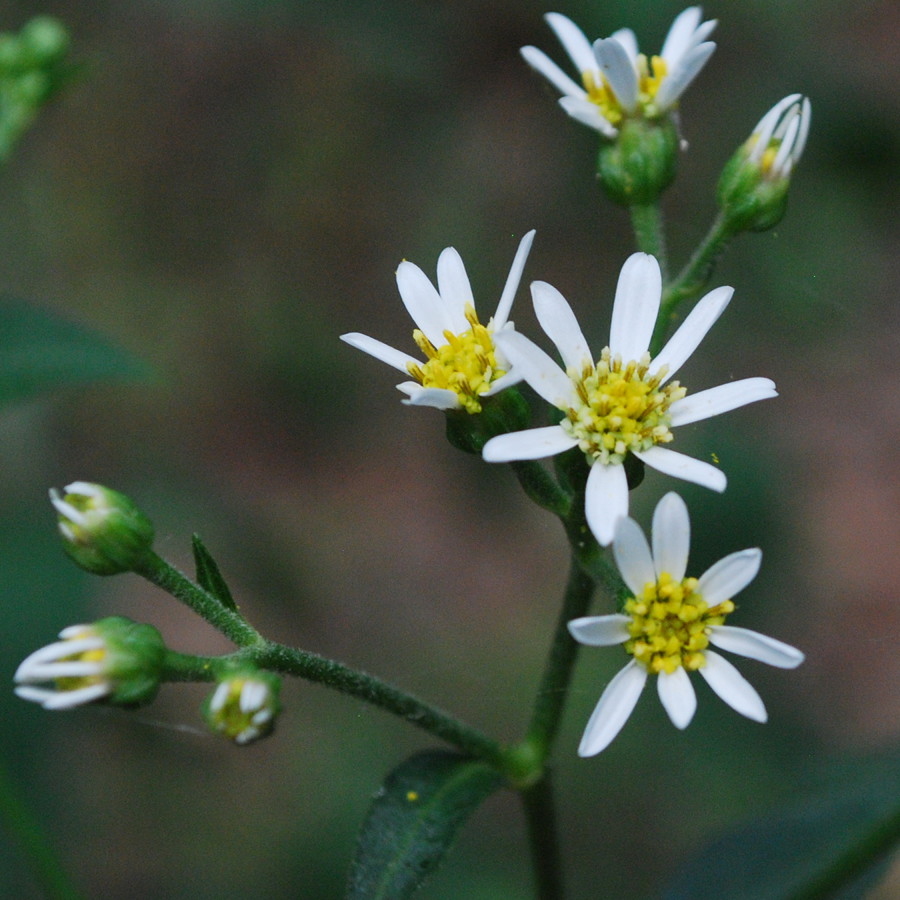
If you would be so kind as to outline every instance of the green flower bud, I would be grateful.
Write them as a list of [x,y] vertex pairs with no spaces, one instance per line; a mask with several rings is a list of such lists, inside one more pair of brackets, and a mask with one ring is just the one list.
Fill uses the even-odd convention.
[[79,566],[94,574],[108,575],[131,571],[142,557],[151,549],[154,535],[153,525],[131,500],[120,493],[98,485],[85,482],[74,482],[66,487],[64,496],[54,489],[50,491],[51,501],[59,514],[59,530],[64,540],[64,549]]
[[270,672],[252,669],[233,672],[221,680],[204,702],[202,712],[210,729],[239,745],[247,744],[267,736],[271,733],[280,710],[279,697],[281,681],[279,677]]
[[118,705],[135,706],[150,703],[158,691],[166,650],[162,637],[156,628],[121,617],[108,617],[89,625],[73,625],[60,631],[61,640],[37,650],[24,660],[15,672],[16,694],[51,710],[68,708],[102,700]]
[[741,231],[762,231],[776,226],[786,210],[791,171],[802,155],[808,133],[811,115],[810,101],[796,93],[785,98],[773,107],[760,121],[747,141],[742,145],[725,166],[718,184],[717,197],[729,230],[736,234]]
[[679,138],[671,116],[659,119],[629,118],[623,122],[614,141],[602,146],[598,158],[598,176],[604,190],[613,201],[626,206],[653,204],[674,179],[676,173]]
[[19,40],[26,58],[35,66],[44,66],[51,65],[62,59],[69,50],[70,40],[68,33],[63,25],[56,19],[46,16],[39,16],[26,23],[20,31]]

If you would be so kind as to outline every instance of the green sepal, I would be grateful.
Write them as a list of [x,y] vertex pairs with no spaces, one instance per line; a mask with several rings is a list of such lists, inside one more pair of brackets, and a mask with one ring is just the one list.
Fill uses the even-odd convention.
[[223,576],[216,562],[203,543],[199,535],[195,533],[192,537],[192,546],[196,569],[196,579],[198,583],[205,591],[218,600],[226,608],[237,611],[237,605]]
[[452,844],[461,825],[489,795],[503,785],[504,779],[497,771],[481,761],[446,750],[428,750],[413,755],[392,771],[374,798],[359,835],[355,855],[351,866],[347,895],[348,900],[401,900],[410,896],[438,866]]
[[105,676],[114,685],[108,701],[116,705],[133,707],[149,704],[155,697],[159,688],[164,661],[167,650],[161,635],[154,626],[144,623],[138,623],[122,616],[112,616],[94,622],[92,627],[103,640],[106,646]]
[[626,206],[654,204],[663,192],[672,182],[676,175],[679,144],[677,129],[669,116],[662,119],[628,119],[624,121],[614,142],[604,142],[599,152],[597,174],[603,189],[612,201]]
[[449,410],[446,414],[446,433],[448,441],[456,448],[466,452],[480,455],[486,442],[497,435],[527,429],[530,419],[530,408],[527,401],[516,388],[508,388],[498,394],[481,400],[482,409],[480,413],[471,414],[464,410]]
[[731,831],[697,855],[679,875],[664,895],[664,900],[789,900],[828,898],[844,900],[866,896],[883,874],[892,854],[900,844],[900,756],[896,752],[887,756],[833,763],[810,786],[793,790],[791,802]]

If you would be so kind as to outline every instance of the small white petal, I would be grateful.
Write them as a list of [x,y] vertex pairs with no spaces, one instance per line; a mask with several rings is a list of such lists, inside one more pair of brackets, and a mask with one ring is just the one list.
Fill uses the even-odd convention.
[[456,248],[448,247],[443,250],[439,257],[437,265],[438,292],[449,315],[451,324],[450,330],[455,334],[463,333],[471,327],[465,316],[466,305],[474,308],[475,304],[470,282],[461,257]]
[[685,503],[679,495],[670,491],[659,502],[654,512],[652,527],[653,559],[657,578],[665,571],[677,582],[683,580],[687,567],[690,539],[690,524],[688,511]]
[[617,522],[613,544],[613,554],[618,568],[626,585],[635,596],[640,596],[647,584],[656,582],[656,573],[649,545],[642,530],[636,521],[627,517],[622,517]]
[[461,408],[461,403],[457,394],[450,389],[432,388],[424,388],[416,382],[404,382],[396,387],[408,396],[400,402],[408,405],[433,408],[441,410],[448,410]]
[[762,552],[757,548],[751,548],[730,554],[711,566],[698,580],[698,590],[707,604],[712,607],[732,598],[745,588],[757,575],[761,564]]
[[699,6],[686,8],[676,17],[669,29],[660,54],[668,62],[677,61],[687,48],[691,45],[694,33],[703,14]]
[[267,686],[260,682],[247,681],[242,687],[239,700],[240,711],[246,714],[262,706],[265,702],[267,696],[268,690]]
[[716,48],[716,43],[708,42],[700,45],[688,53],[679,63],[675,70],[663,80],[654,100],[660,111],[666,110],[676,102],[700,72]]
[[609,86],[622,108],[629,113],[633,113],[637,106],[638,94],[638,75],[635,65],[626,48],[620,41],[613,37],[594,41],[594,52],[598,64]]
[[579,73],[587,71],[596,71],[596,64],[590,43],[579,27],[567,17],[558,13],[546,13],[544,18],[557,36]]
[[734,626],[716,625],[709,628],[710,642],[721,649],[783,669],[794,669],[805,660],[805,655],[795,647],[754,631]]
[[601,546],[607,546],[613,541],[619,520],[628,514],[628,490],[627,477],[623,466],[619,464],[605,465],[596,461],[590,468],[585,491],[585,514],[586,520],[595,538]]
[[610,37],[616,40],[623,45],[631,60],[636,64],[639,51],[637,40],[633,31],[628,28],[622,28],[613,33]]
[[575,640],[582,644],[592,646],[611,646],[623,643],[631,638],[627,626],[632,621],[630,616],[619,614],[582,617],[570,621],[567,626],[570,633]]
[[56,692],[53,696],[46,699],[42,704],[45,709],[50,710],[64,709],[89,703],[108,695],[113,691],[110,685],[104,681],[73,690],[67,690]]
[[564,96],[581,97],[587,97],[587,92],[560,69],[558,65],[539,49],[532,46],[524,46],[520,51],[523,57],[530,66],[550,81]]
[[224,707],[229,695],[229,685],[225,682],[220,682],[217,686],[210,700],[210,710],[214,713],[220,712]]
[[517,371],[513,370],[500,377],[493,381],[488,389],[481,396],[486,398],[494,395],[508,388],[521,382],[524,378]]
[[49,494],[52,504],[59,515],[72,522],[78,525],[85,525],[87,522],[87,516],[65,500],[60,492],[54,488],[50,488]]
[[690,395],[674,402],[670,408],[671,427],[677,427],[706,419],[758,401],[778,396],[774,382],[767,378],[755,377],[731,382]]
[[647,349],[655,326],[661,300],[661,276],[658,262],[654,257],[644,253],[635,253],[630,256],[623,266],[618,281],[612,315],[609,347],[614,358],[617,354],[626,362],[639,359]]
[[55,680],[61,678],[82,678],[102,675],[104,668],[103,662],[98,661],[68,660],[55,661],[38,664],[32,663],[24,672],[17,671],[15,680],[35,682]]
[[605,749],[619,733],[636,705],[647,679],[646,670],[633,659],[612,679],[601,696],[588,722],[578,750],[579,756],[586,757],[595,755]]
[[767,722],[767,714],[762,700],[757,692],[732,664],[718,654],[710,651],[705,651],[706,663],[699,671],[714,692],[726,703],[739,713],[755,721]]
[[545,352],[522,334],[508,329],[494,336],[495,345],[511,363],[517,372],[544,400],[560,409],[565,409],[577,406],[580,402],[573,383],[556,362]]
[[660,446],[654,446],[645,451],[635,452],[635,455],[649,466],[665,474],[700,485],[719,492],[723,492],[727,484],[726,476],[721,470],[710,464]]
[[685,729],[692,719],[696,710],[697,704],[696,695],[687,672],[680,666],[670,674],[664,671],[659,673],[657,682],[658,694],[661,702],[671,721],[678,729]]
[[809,99],[804,97],[802,102],[801,111],[801,125],[792,154],[792,164],[796,164],[800,159],[805,149],[811,122],[811,105]]
[[452,319],[439,293],[425,274],[419,267],[408,261],[402,261],[398,267],[396,273],[396,281],[403,303],[414,322],[436,348],[443,346],[447,343],[444,332],[456,333]]
[[559,426],[548,426],[500,435],[490,439],[483,447],[483,459],[488,462],[506,462],[520,460],[534,460],[558,454],[577,445],[577,440],[572,437]]
[[494,333],[498,332],[506,326],[510,312],[535,235],[535,230],[531,230],[524,235],[520,242],[500,298],[497,309],[493,317],[493,325]]
[[733,288],[724,286],[707,293],[695,306],[655,359],[651,362],[650,373],[656,373],[665,365],[667,370],[663,383],[673,377],[698,346],[727,306],[733,294]]
[[408,364],[423,365],[420,361],[409,355],[393,348],[378,340],[360,333],[347,333],[340,336],[340,339],[355,348],[363,351],[402,372],[409,374]]
[[546,282],[536,281],[531,284],[531,290],[534,308],[539,323],[544,331],[557,347],[566,369],[573,369],[579,375],[586,366],[592,366],[594,361],[589,348],[572,309],[563,296],[556,288]]
[[558,102],[570,117],[612,139],[618,135],[618,129],[602,115],[597,105],[584,98],[568,96],[562,96]]

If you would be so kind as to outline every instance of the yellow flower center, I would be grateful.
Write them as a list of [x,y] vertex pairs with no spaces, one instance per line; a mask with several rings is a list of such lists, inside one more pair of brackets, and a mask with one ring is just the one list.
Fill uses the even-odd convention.
[[473,414],[481,412],[482,408],[479,398],[506,372],[498,366],[491,334],[492,328],[491,322],[486,326],[480,323],[473,307],[467,306],[465,316],[471,327],[458,335],[446,330],[443,335],[447,343],[437,349],[419,329],[414,330],[414,338],[418,346],[427,357],[427,362],[423,364],[409,364],[408,369],[412,377],[424,387],[445,389],[453,391],[466,411]]
[[[661,56],[653,56],[649,63],[644,53],[637,56],[638,84],[638,107],[647,118],[652,118],[659,114],[654,104],[655,97],[668,72],[666,62]],[[588,99],[599,107],[602,114],[612,125],[618,126],[626,114],[605,78],[601,74],[599,82],[593,72],[585,71],[582,75],[582,81],[588,94]]]
[[704,652],[709,644],[709,627],[722,624],[735,607],[733,601],[727,600],[710,609],[697,590],[698,580],[691,577],[676,583],[668,573],[663,572],[657,582],[648,582],[640,596],[631,598],[625,603],[624,612],[633,618],[627,627],[631,638],[623,645],[650,673],[657,674],[664,671],[670,674],[682,665],[687,671],[694,671],[703,667],[706,661]]
[[583,452],[603,464],[622,463],[628,451],[644,451],[657,444],[670,442],[674,437],[669,429],[670,417],[668,411],[671,404],[686,395],[686,390],[676,381],[660,386],[667,370],[663,367],[653,375],[649,375],[650,356],[646,352],[640,360],[623,364],[618,355],[612,360],[608,346],[602,352],[600,361],[579,373],[568,372],[574,383],[581,403],[580,407],[568,409],[561,426],[577,440]]
[[[59,691],[73,691],[104,682],[105,678],[101,675],[93,675],[89,676],[80,676],[66,677],[55,679],[56,686]],[[87,650],[60,658],[59,662],[102,662],[106,656],[106,648],[104,646],[91,650]],[[67,640],[79,640],[89,637],[93,637],[95,633],[92,629],[87,629],[67,638]]]

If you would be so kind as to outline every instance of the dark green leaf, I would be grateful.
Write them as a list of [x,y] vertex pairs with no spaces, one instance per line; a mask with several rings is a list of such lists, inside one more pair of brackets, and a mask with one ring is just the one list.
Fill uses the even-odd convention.
[[221,602],[223,606],[233,610],[237,609],[236,604],[217,564],[200,539],[199,535],[195,534],[192,537],[192,545],[196,568],[197,583],[210,594]]
[[813,787],[798,792],[790,803],[729,833],[707,848],[686,867],[665,895],[665,900],[711,900],[726,897],[730,900],[804,900],[860,897],[880,879],[889,853],[900,844],[900,755],[832,764]]
[[410,895],[439,864],[452,843],[460,826],[489,795],[503,784],[503,778],[485,763],[449,751],[431,750],[410,757],[392,772],[374,798],[360,833],[350,875],[347,897],[351,900],[402,900]]
[[20,300],[2,296],[0,300],[0,408],[52,388],[111,379],[135,379],[149,376],[149,368],[130,354],[112,344],[100,335],[82,326]]

